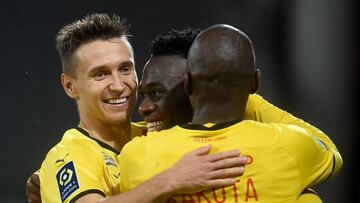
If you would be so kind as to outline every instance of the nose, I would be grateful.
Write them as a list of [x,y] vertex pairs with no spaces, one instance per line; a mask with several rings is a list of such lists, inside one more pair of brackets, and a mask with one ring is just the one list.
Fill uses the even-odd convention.
[[111,79],[111,81],[109,85],[109,89],[112,91],[122,93],[124,90],[126,86],[125,81],[122,80],[121,77],[115,74],[114,74]]
[[151,100],[147,97],[144,97],[144,98],[140,104],[138,109],[141,116],[146,117],[153,112],[154,112],[156,107],[154,103],[150,101]]

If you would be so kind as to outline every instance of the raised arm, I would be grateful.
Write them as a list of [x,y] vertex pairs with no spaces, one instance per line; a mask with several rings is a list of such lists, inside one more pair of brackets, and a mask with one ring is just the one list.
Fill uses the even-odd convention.
[[[336,163],[333,173],[330,178],[331,178],[341,170],[342,164],[342,158],[335,145],[329,137],[323,132],[310,124],[275,106],[267,101],[258,94],[253,94],[249,96],[245,114],[246,119],[254,120],[265,123],[275,123],[290,124],[298,126],[306,130],[307,132],[316,137],[330,149],[333,153],[333,156]],[[309,202],[311,199],[311,202],[322,202],[321,200],[315,192],[311,193],[307,192],[300,195],[297,201],[299,203]],[[306,191],[310,189],[304,190]]]
[[249,119],[254,120],[265,123],[275,123],[290,124],[298,126],[308,131],[309,133],[318,138],[325,144],[330,147],[338,151],[335,145],[329,137],[323,132],[317,128],[299,118],[298,118],[287,112],[275,106],[264,99],[264,98],[257,94],[251,94],[249,98],[246,108],[246,118]]

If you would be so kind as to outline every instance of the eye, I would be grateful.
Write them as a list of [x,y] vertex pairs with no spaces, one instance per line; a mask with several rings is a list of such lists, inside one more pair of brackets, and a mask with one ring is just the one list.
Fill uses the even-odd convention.
[[151,90],[148,96],[153,100],[155,100],[155,101],[160,99],[163,95],[163,92],[160,90]]
[[167,94],[167,89],[158,85],[156,86],[152,86],[150,85],[144,88],[143,86],[141,86],[139,88],[139,94],[144,98],[146,98],[152,101],[153,102],[157,102],[163,99]]
[[131,74],[131,73],[133,70],[133,68],[129,66],[125,66],[121,68],[120,71],[122,73],[128,75],[126,74]]
[[92,76],[96,79],[94,80],[102,80],[106,78],[108,74],[106,73],[108,72],[103,71],[99,71],[97,72]]

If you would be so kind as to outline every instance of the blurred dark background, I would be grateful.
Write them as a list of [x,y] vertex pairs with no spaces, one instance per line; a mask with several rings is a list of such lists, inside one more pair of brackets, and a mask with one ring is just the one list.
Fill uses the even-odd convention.
[[[38,169],[46,153],[61,137],[64,130],[77,124],[78,118],[74,102],[66,96],[60,84],[59,76],[61,72],[60,60],[55,49],[54,37],[59,29],[66,24],[95,12],[115,13],[126,18],[131,25],[131,42],[134,48],[137,68],[140,78],[142,68],[148,57],[148,44],[156,35],[165,33],[173,28],[203,28],[218,23],[227,23],[239,28],[249,35],[255,46],[258,66],[262,69],[262,85],[260,94],[269,101],[320,128],[336,143],[344,158],[344,167],[338,177],[316,188],[324,202],[360,202],[359,175],[356,171],[355,165],[360,156],[355,150],[360,142],[356,130],[359,119],[358,96],[359,56],[358,1],[338,0],[285,0],[263,1],[258,0],[188,1],[167,1],[163,0],[143,1],[138,0],[126,1],[73,1],[65,0],[21,1],[2,1],[0,9],[0,64],[0,86],[1,98],[0,102],[1,166],[0,202],[26,202],[25,191],[25,181],[34,170]],[[135,112],[134,120],[140,120],[139,115]]]

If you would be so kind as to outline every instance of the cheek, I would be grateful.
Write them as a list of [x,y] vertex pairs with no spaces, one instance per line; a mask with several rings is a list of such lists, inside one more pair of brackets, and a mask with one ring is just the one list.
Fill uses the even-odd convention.
[[128,79],[129,83],[128,81],[128,85],[132,91],[133,92],[137,92],[138,84],[138,79],[136,73],[135,73],[131,75],[130,75]]
[[131,93],[131,103],[134,107],[135,106],[137,99],[137,94],[138,82],[136,78],[132,77],[131,79],[130,77],[127,83],[127,87],[128,86]]
[[78,87],[79,99],[86,98],[94,97],[99,94],[100,91],[99,91],[101,84],[97,84],[95,83],[93,84],[85,83],[79,86]]
[[132,91],[137,92],[138,86],[138,81],[136,80],[132,80],[131,87]]
[[176,113],[176,104],[174,104],[174,101],[170,98],[172,97],[165,97],[167,98],[163,98],[162,100],[158,102],[157,106],[158,110],[165,118],[170,119],[173,115],[175,111]]

